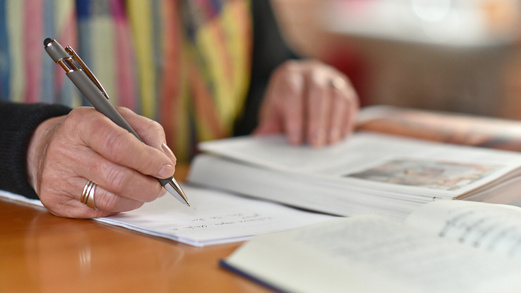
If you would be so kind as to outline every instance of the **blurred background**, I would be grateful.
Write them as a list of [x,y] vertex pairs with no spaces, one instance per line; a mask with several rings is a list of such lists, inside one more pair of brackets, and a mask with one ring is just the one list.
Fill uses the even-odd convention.
[[290,46],[301,55],[320,59],[338,68],[348,75],[358,92],[363,106],[382,104],[433,110],[457,112],[521,120],[521,0],[272,0],[281,28]]

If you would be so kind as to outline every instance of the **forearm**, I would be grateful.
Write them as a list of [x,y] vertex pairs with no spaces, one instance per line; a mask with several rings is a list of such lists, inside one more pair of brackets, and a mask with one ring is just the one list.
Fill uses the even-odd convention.
[[6,190],[32,198],[38,198],[30,183],[27,169],[28,147],[32,136],[39,125],[46,120],[50,118],[67,114],[71,109],[60,105],[36,104],[20,104],[5,102],[0,102],[0,189]]

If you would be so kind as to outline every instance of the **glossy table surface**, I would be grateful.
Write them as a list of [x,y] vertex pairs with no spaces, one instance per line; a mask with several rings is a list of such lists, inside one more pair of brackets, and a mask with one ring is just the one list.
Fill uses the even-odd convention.
[[[91,220],[67,219],[53,216],[44,209],[0,198],[0,292],[239,292],[266,292],[266,289],[219,267],[218,261],[232,253],[241,243],[226,244],[199,248],[145,235],[120,228],[114,227]],[[176,170],[176,178],[185,178],[187,167]]]

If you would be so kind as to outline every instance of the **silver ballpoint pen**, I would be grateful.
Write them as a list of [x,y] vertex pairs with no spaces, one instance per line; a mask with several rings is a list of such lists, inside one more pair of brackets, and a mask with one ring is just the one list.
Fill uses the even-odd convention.
[[[118,125],[130,132],[142,141],[138,134],[132,128],[109,101],[109,97],[102,85],[92,72],[75,51],[69,45],[65,49],[55,40],[48,38],[44,40],[44,48],[51,58],[65,70],[67,76],[94,107],[97,110],[102,113]],[[158,179],[162,186],[171,194],[184,204],[189,205],[186,195],[173,176],[168,179]]]

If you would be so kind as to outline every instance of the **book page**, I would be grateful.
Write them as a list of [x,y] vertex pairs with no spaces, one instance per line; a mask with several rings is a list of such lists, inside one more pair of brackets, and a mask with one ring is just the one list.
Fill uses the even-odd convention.
[[417,209],[407,218],[406,222],[408,225],[417,227],[426,232],[477,248],[510,258],[521,260],[521,208],[513,206],[454,200],[455,201],[440,201],[427,204]]
[[196,246],[201,246],[245,240],[256,234],[279,231],[320,222],[332,218],[332,216],[307,212],[265,201],[250,199],[227,193],[195,187],[183,184],[183,189],[190,198],[191,207],[187,207],[179,202],[172,196],[167,193],[153,202],[147,203],[139,209],[96,220],[126,228]]
[[499,292],[516,292],[521,284],[521,269],[519,264],[457,243],[423,233],[400,223],[373,216],[362,216],[334,220],[304,228],[278,233],[257,236],[242,246],[223,262],[226,266],[284,291],[297,292]]
[[[375,192],[367,189],[360,189],[355,186],[334,183],[322,178],[313,178],[313,180],[292,172],[276,172],[272,170],[221,158],[217,156],[206,154],[199,154],[192,163],[188,181],[199,185],[228,190],[235,193],[244,194],[305,209],[338,215],[347,216],[366,214],[378,214],[403,220],[420,204],[412,198],[402,193],[392,193],[384,191]],[[399,201],[393,199],[399,197]]]
[[307,176],[327,178],[331,181],[353,186],[363,187],[370,190],[386,191],[391,190],[415,194],[434,195],[440,198],[451,198],[466,193],[495,180],[521,166],[521,155],[513,153],[488,149],[443,144],[373,133],[356,133],[350,137],[334,145],[317,149],[306,145],[298,146],[290,145],[283,136],[278,135],[257,137],[241,137],[201,143],[199,148],[206,152],[215,154],[272,169],[304,174]]

